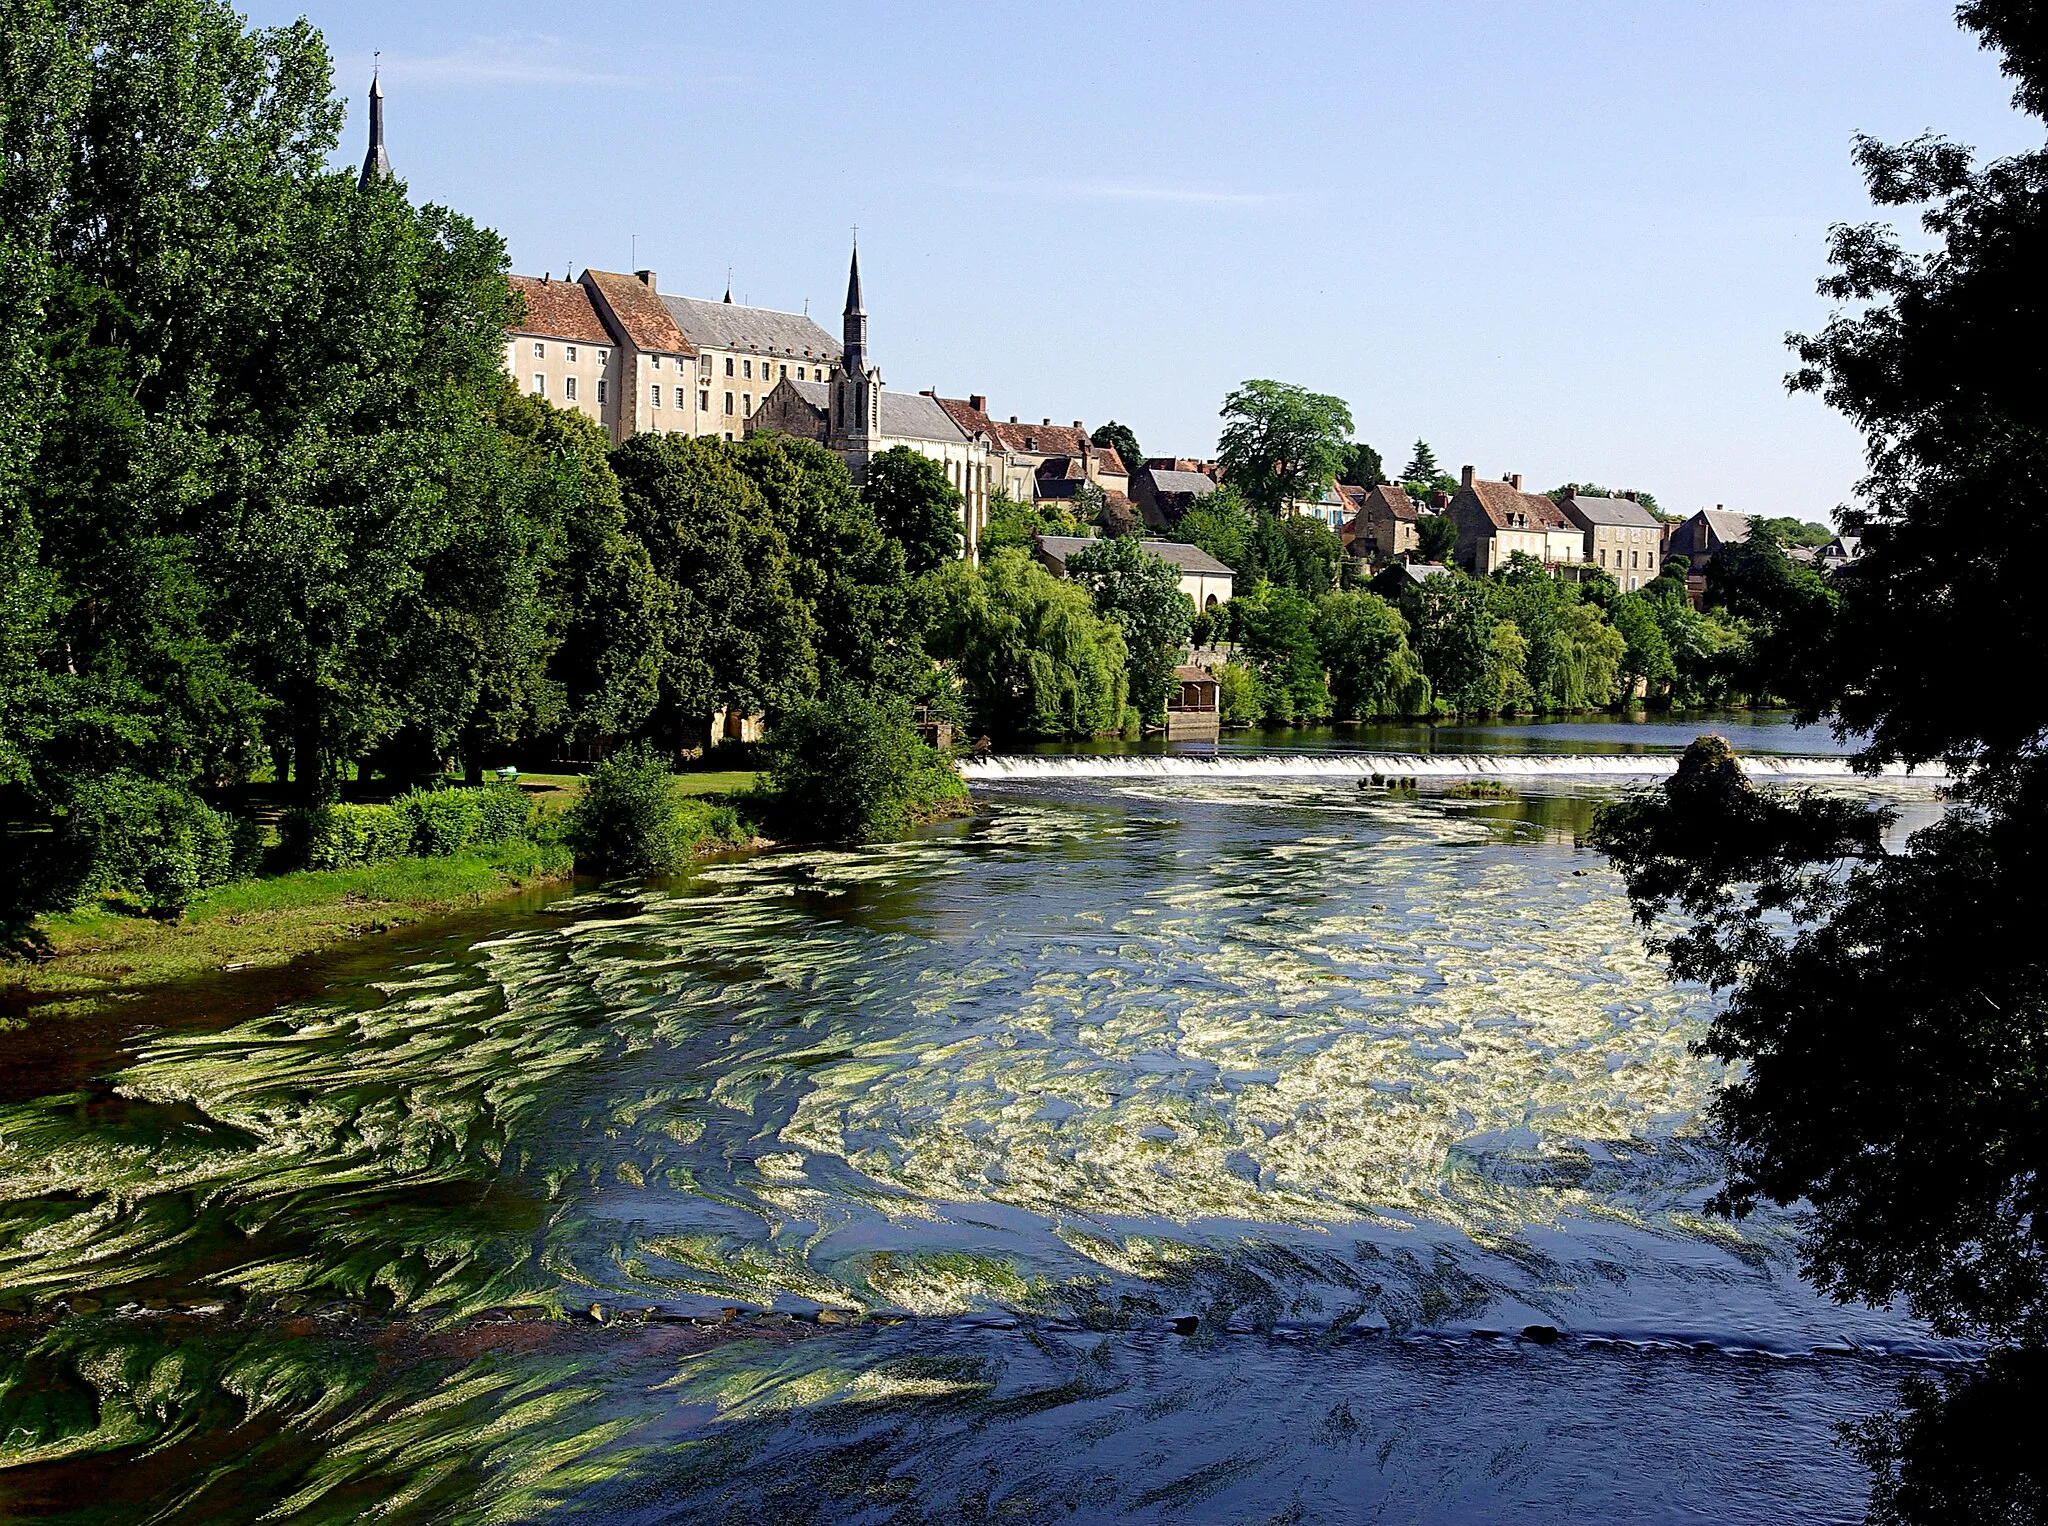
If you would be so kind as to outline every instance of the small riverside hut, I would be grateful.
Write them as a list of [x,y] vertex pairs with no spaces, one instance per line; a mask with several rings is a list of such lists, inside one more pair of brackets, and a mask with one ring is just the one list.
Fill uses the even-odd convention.
[[1198,666],[1182,665],[1174,670],[1175,687],[1169,691],[1167,706],[1167,739],[1214,739],[1220,736],[1220,684],[1212,671]]

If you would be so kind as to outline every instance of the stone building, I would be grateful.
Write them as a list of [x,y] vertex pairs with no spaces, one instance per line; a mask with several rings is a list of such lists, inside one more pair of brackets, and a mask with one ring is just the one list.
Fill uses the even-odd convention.
[[1744,543],[1749,537],[1749,515],[1727,512],[1717,505],[1715,510],[1703,510],[1669,529],[1666,555],[1686,559],[1693,574],[1703,574],[1714,555],[1723,545]]
[[1371,489],[1349,489],[1345,494],[1356,506],[1348,525],[1347,547],[1355,557],[1381,556],[1407,558],[1419,553],[1418,530],[1419,508],[1401,485],[1386,482]]
[[1137,510],[1147,527],[1156,530],[1169,530],[1176,526],[1189,509],[1216,490],[1216,478],[1200,468],[1204,463],[1173,458],[1148,458],[1132,476],[1130,495]]
[[608,429],[617,440],[615,395],[619,367],[614,354],[616,346],[587,289],[579,282],[515,276],[509,278],[514,290],[525,302],[525,314],[507,333],[505,358],[507,370],[522,391],[545,398],[557,406],[577,410]]
[[1082,485],[1096,486],[1113,502],[1128,501],[1132,485],[1129,467],[1113,447],[1094,445],[1082,420],[1075,420],[1072,427],[1054,425],[1048,417],[1037,426],[1022,422],[1014,415],[1004,422],[987,413],[987,396],[975,394],[965,399],[936,399],[966,434],[986,434],[1001,458],[998,468],[999,488],[1018,503],[1070,500]]
[[1584,535],[1545,494],[1523,492],[1519,473],[1498,481],[1476,480],[1472,466],[1463,467],[1460,490],[1452,499],[1448,510],[1457,527],[1456,562],[1475,575],[1486,575],[1506,565],[1514,554],[1528,555],[1548,567],[1563,569],[1584,566]]
[[740,439],[757,405],[780,381],[825,382],[840,362],[841,345],[807,315],[734,304],[729,289],[723,302],[664,296],[663,303],[696,353],[691,404],[693,433]]
[[1664,524],[1631,496],[1612,497],[1581,493],[1574,484],[1557,507],[1584,535],[1584,559],[1609,572],[1624,591],[1635,591],[1660,574]]
[[[1162,540],[1141,541],[1142,549],[1173,566],[1178,576],[1180,590],[1192,601],[1198,611],[1210,610],[1232,598],[1234,571],[1201,548]],[[1033,539],[1036,558],[1057,576],[1065,577],[1067,559],[1083,548],[1100,542],[1093,536],[1038,535]]]
[[936,397],[926,393],[904,394],[886,390],[880,369],[868,363],[868,327],[856,250],[851,261],[839,362],[823,380],[780,375],[744,425],[746,433],[770,430],[814,440],[841,456],[857,484],[865,479],[868,461],[891,448],[906,447],[938,462],[961,497],[966,556],[976,560],[980,534],[986,523],[990,495],[999,484],[1000,458],[988,433],[965,431]]

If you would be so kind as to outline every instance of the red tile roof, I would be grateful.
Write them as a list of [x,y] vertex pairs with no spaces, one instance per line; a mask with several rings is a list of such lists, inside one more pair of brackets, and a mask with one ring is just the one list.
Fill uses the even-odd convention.
[[584,284],[593,289],[629,341],[640,350],[693,356],[697,353],[676,324],[675,320],[654,289],[634,275],[586,270],[581,278]]
[[509,333],[600,345],[613,343],[585,288],[577,283],[514,275],[508,278],[515,293],[525,299],[526,315],[509,327]]
[[[964,431],[971,433],[978,430],[987,434],[1001,447],[1012,452],[1028,452],[1043,455],[1080,455],[1086,436],[1085,431],[1065,426],[998,421],[966,400],[939,398],[938,402]],[[1118,472],[1125,471],[1119,458],[1116,466],[1107,469]],[[1100,456],[1105,448],[1092,447]]]

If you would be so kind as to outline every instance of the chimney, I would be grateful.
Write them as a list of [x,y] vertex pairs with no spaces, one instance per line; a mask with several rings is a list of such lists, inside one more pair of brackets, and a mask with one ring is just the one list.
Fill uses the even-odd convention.
[[1504,479],[1515,491],[1522,491],[1522,474],[1507,474]]
[[1048,416],[1042,419],[1042,427],[1050,427],[1050,420]]
[[1577,484],[1567,483],[1564,488],[1564,496],[1571,499],[1577,495]]
[[657,290],[657,278],[655,270],[643,269],[635,272],[636,277],[652,292]]
[[1470,489],[1473,484],[1475,474],[1473,466],[1468,464],[1462,467],[1461,474],[1461,486],[1465,489]]
[[1008,422],[1013,425],[1019,424],[1019,418],[1015,415],[1011,415]]
[[1724,505],[1717,503],[1715,507],[1717,513],[1724,510]]
[[972,409],[985,414],[987,401],[986,395],[970,395],[969,404]]
[[1076,419],[1073,426],[1077,432],[1081,432],[1085,434],[1085,427],[1082,420]]
[[1636,490],[1628,490],[1622,495],[1626,500],[1633,503],[1638,501],[1638,496]]

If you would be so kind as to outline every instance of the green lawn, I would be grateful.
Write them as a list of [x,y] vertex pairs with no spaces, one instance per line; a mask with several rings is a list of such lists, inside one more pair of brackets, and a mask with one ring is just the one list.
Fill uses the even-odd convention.
[[179,923],[163,923],[110,903],[91,906],[48,918],[41,925],[55,956],[38,964],[0,964],[0,989],[8,1007],[48,1015],[76,1015],[182,978],[231,968],[277,966],[310,952],[569,876],[568,850],[518,842],[447,857],[401,859],[362,868],[333,871],[304,871],[224,886],[198,897]]

